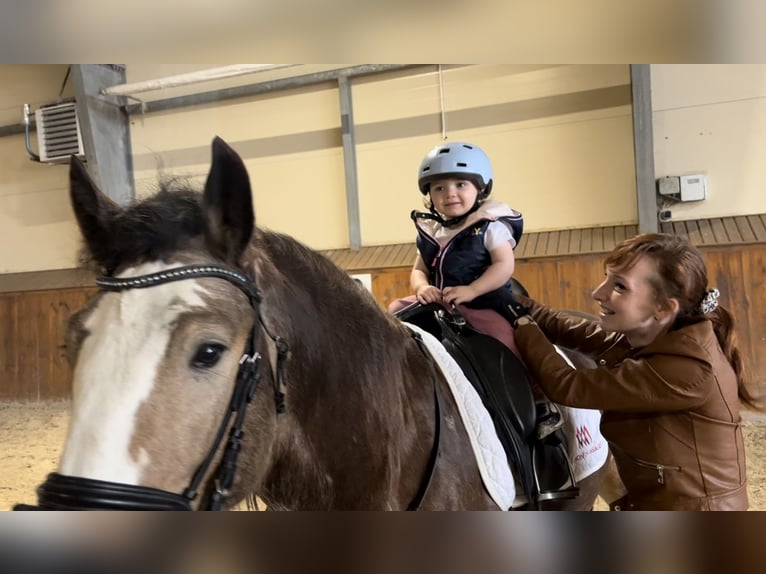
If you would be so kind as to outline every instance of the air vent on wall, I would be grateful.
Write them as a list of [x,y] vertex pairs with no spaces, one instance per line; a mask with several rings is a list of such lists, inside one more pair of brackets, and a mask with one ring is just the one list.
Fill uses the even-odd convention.
[[35,112],[36,124],[40,161],[45,162],[61,162],[68,161],[71,155],[84,156],[84,150],[76,110],[76,105],[73,101],[68,103],[54,104],[40,107]]

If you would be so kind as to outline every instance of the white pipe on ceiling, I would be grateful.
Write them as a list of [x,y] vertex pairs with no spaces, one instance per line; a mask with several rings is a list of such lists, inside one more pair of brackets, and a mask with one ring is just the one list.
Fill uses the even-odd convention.
[[265,71],[297,66],[299,64],[237,64],[203,70],[133,83],[120,84],[100,89],[101,95],[121,96],[197,83]]

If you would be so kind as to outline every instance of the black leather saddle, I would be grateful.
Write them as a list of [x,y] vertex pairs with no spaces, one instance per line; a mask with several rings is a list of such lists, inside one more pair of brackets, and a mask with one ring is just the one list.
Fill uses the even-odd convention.
[[493,337],[479,333],[467,324],[457,311],[447,311],[440,305],[423,305],[416,303],[394,314],[400,320],[417,325],[437,338],[458,364],[481,398],[491,417],[512,469],[527,497],[529,506],[538,506],[546,500],[573,498],[579,494],[568,458],[565,437],[560,429],[542,439],[537,438],[537,416],[535,400],[525,366],[513,352]]

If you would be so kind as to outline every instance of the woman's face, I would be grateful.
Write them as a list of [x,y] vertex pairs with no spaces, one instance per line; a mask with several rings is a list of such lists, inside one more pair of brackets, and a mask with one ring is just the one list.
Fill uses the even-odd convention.
[[593,292],[593,299],[599,303],[601,324],[604,329],[625,334],[632,346],[644,346],[652,341],[669,326],[670,320],[675,317],[670,316],[666,305],[661,305],[657,300],[655,291],[650,281],[656,274],[654,262],[642,255],[631,268],[618,270],[607,266],[604,280]]

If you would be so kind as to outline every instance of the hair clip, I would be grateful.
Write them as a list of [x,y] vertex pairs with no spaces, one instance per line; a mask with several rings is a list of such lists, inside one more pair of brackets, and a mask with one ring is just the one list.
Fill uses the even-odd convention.
[[720,293],[718,289],[714,288],[709,290],[708,290],[699,305],[699,309],[702,314],[708,314],[715,310],[718,306],[718,300]]

